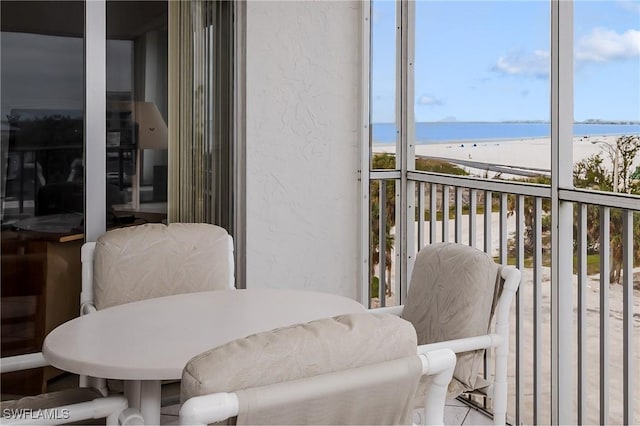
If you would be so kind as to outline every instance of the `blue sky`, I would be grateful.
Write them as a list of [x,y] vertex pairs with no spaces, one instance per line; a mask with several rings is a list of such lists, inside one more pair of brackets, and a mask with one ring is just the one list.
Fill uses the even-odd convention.
[[[437,121],[446,120],[469,121],[549,120],[549,104],[550,2],[541,0],[527,1],[516,0],[490,1],[420,1],[416,1],[415,103],[416,121]],[[615,120],[640,120],[640,0],[617,0],[599,1],[577,0],[574,7],[574,116],[577,121],[592,119]],[[394,118],[395,72],[395,2],[375,0],[373,4],[372,114],[374,122],[392,122]]]

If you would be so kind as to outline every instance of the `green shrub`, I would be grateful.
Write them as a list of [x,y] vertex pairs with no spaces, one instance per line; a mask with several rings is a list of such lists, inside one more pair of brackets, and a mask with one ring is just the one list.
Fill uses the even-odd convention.
[[376,276],[372,276],[371,280],[370,291],[370,297],[378,297],[379,293],[379,278]]

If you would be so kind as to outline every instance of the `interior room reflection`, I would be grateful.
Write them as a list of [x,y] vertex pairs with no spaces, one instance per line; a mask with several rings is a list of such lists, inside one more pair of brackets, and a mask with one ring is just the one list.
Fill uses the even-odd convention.
[[[81,276],[80,249],[84,239],[85,207],[86,175],[93,172],[85,168],[87,136],[85,132],[84,1],[1,1],[0,76],[2,89],[0,119],[0,222],[2,230],[1,309],[2,357],[40,351],[44,336],[58,325],[78,315]],[[107,1],[105,150],[106,222],[108,228],[148,222],[160,222],[166,218],[167,182],[167,3],[163,1]],[[43,393],[61,374],[46,368],[2,374],[2,397]]]

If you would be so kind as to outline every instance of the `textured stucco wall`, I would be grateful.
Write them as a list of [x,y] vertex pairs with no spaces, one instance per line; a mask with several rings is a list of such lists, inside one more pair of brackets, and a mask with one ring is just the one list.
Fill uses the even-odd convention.
[[247,5],[246,64],[247,220],[246,241],[247,287],[295,288],[333,293],[356,298],[357,288],[359,203],[357,182],[360,97],[359,91],[361,29],[360,24],[362,3],[343,1],[285,1],[281,2],[249,1]]

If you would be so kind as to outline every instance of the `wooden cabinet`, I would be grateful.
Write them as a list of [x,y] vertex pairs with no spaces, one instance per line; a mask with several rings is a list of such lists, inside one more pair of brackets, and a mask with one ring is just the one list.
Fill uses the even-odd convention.
[[[60,324],[78,316],[81,285],[81,272],[80,251],[83,240],[75,238],[46,236],[26,231],[2,231],[1,305],[2,357],[40,351],[44,337],[52,330]],[[39,394],[46,390],[46,381],[57,374],[56,370],[49,368],[2,375],[2,394]]]

